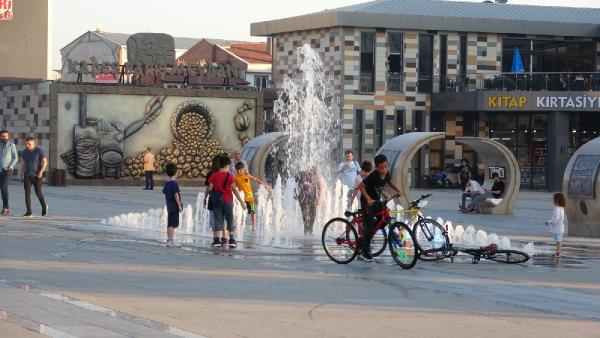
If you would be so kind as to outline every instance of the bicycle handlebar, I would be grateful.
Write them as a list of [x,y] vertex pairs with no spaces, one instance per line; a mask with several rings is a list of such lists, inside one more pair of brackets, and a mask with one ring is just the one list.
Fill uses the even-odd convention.
[[421,195],[421,198],[418,199],[411,202],[410,201],[409,208],[410,209],[418,209],[419,207],[418,205],[421,201],[426,199],[432,196],[432,194],[427,194],[425,195]]

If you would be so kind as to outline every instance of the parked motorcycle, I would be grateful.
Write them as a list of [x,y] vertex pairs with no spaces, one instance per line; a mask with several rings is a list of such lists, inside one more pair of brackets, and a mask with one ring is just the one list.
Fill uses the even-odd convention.
[[448,177],[447,173],[444,171],[438,171],[428,175],[424,175],[423,178],[425,182],[425,186],[428,188],[453,188],[454,184]]

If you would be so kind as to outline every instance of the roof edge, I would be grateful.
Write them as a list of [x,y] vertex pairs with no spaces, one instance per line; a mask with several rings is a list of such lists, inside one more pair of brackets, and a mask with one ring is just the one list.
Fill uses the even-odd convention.
[[564,23],[558,24],[554,22],[471,18],[457,17],[446,17],[423,15],[409,15],[344,12],[322,12],[275,20],[251,23],[251,36],[269,36],[289,32],[335,27],[355,27],[376,28],[383,27],[391,29],[422,30],[493,33],[506,34],[524,34],[570,36],[596,38],[600,38],[600,24],[574,23]]

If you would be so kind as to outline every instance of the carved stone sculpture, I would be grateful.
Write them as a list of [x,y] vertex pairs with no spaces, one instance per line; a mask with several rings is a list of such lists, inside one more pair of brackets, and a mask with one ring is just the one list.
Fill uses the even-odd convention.
[[151,65],[175,65],[175,47],[173,37],[167,34],[161,33],[137,33],[130,36],[127,41],[127,51],[128,63],[142,65],[140,64]]

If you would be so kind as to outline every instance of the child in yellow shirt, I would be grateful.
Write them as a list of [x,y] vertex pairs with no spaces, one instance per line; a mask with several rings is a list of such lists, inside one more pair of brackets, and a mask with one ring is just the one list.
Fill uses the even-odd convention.
[[253,181],[259,184],[264,185],[270,191],[270,187],[266,183],[259,179],[251,175],[244,170],[245,166],[243,162],[237,162],[235,165],[236,172],[235,181],[237,187],[240,192],[244,194],[244,199],[246,206],[247,212],[252,218],[252,230],[256,230],[256,216],[254,206],[254,197],[250,181]]

